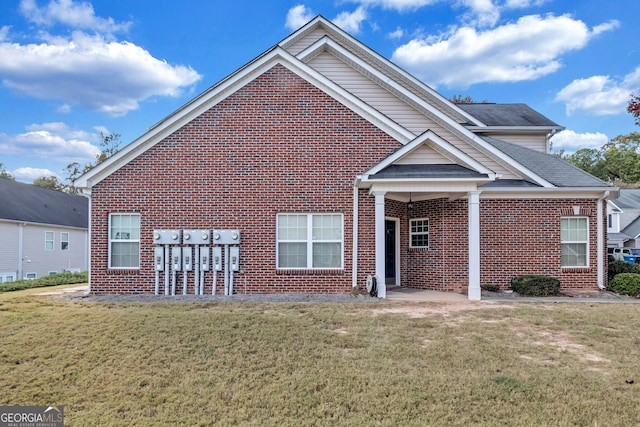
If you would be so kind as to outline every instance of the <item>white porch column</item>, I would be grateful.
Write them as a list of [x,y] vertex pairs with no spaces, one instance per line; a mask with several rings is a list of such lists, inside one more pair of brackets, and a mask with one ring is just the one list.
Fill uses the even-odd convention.
[[468,300],[481,300],[480,277],[480,216],[479,197],[480,191],[470,191],[468,194],[468,218],[469,234],[468,238],[469,250],[469,267]]
[[384,198],[385,192],[374,191],[373,193],[375,197],[375,271],[377,280],[378,296],[380,298],[386,298],[385,267],[385,209]]

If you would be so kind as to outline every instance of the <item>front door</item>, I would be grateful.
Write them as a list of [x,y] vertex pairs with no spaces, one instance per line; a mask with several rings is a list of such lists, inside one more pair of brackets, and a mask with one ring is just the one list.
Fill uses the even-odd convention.
[[385,220],[385,283],[388,285],[395,285],[396,283],[396,221],[390,220]]

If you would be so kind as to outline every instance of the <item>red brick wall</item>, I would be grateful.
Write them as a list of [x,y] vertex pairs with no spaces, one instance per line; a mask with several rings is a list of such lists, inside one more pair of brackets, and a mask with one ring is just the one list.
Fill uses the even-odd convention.
[[[365,171],[400,147],[399,143],[356,114],[281,66],[276,66],[171,135],[95,186],[92,192],[92,290],[97,293],[151,293],[154,289],[152,229],[241,229],[241,267],[246,273],[235,276],[235,291],[240,292],[317,292],[342,293],[351,291],[353,181],[356,175]],[[275,236],[276,214],[286,212],[316,213],[337,212],[344,214],[344,270],[311,274],[280,274],[275,267]],[[139,271],[111,270],[107,269],[108,231],[108,213],[141,213],[141,267]],[[373,236],[373,198],[361,190],[361,230],[360,267],[365,271],[375,271],[369,235]],[[211,292],[211,273],[207,273],[205,294]],[[365,276],[358,279],[364,284]]]

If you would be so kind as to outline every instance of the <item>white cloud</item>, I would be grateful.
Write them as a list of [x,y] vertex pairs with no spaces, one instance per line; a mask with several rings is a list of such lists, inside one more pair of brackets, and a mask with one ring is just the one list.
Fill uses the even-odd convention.
[[522,9],[526,8],[537,7],[543,5],[548,0],[508,0],[504,3],[504,7],[510,9]]
[[403,37],[405,33],[404,29],[398,28],[396,30],[388,34],[387,37],[391,39],[399,39]]
[[288,10],[285,27],[291,30],[297,30],[315,17],[315,14],[309,9],[308,9],[303,5],[297,5]]
[[17,155],[54,162],[69,163],[76,161],[82,164],[92,162],[101,150],[92,143],[99,141],[99,134],[71,128],[62,122],[51,122],[53,123],[34,124],[27,126],[27,132],[15,135],[0,134],[0,151],[7,155]]
[[567,115],[578,113],[597,115],[612,115],[621,114],[626,112],[626,107],[628,103],[632,92],[637,92],[640,87],[640,66],[620,81],[615,81],[608,76],[600,75],[582,79],[577,79],[573,81],[557,93],[555,100],[561,102],[565,102]]
[[393,60],[426,82],[433,85],[443,84],[450,87],[465,88],[475,83],[490,82],[512,82],[536,79],[556,71],[561,67],[561,56],[567,52],[583,48],[595,34],[581,21],[566,15],[560,16],[529,15],[522,17],[515,22],[506,24],[486,31],[478,31],[472,27],[460,27],[438,38],[422,38],[414,39],[395,50]]
[[179,96],[184,88],[197,82],[202,76],[189,67],[171,65],[164,61],[154,58],[147,50],[128,42],[109,42],[99,35],[92,36],[76,31],[69,40],[58,40],[54,43],[28,44],[0,43],[0,76],[3,80],[3,85],[21,94],[43,99],[56,99],[72,105],[81,105],[91,110],[105,113],[112,116],[120,116],[138,107],[140,101],[155,96]]
[[554,151],[564,150],[568,154],[573,153],[580,149],[585,148],[599,149],[610,140],[604,133],[577,133],[571,130],[564,130],[552,136],[551,141]]
[[31,182],[38,178],[45,176],[47,177],[54,176],[60,179],[61,177],[55,173],[48,169],[44,168],[20,167],[9,172],[17,181]]
[[422,7],[438,2],[440,0],[356,0],[356,2],[365,6],[381,7],[384,9],[397,10],[395,11],[403,12],[414,11]]
[[337,17],[333,19],[333,23],[345,31],[354,34],[360,33],[360,27],[362,23],[368,16],[366,9],[362,5],[355,10],[356,11],[350,12],[341,12]]
[[484,27],[489,26],[494,26],[498,21],[500,17],[500,8],[491,0],[459,0],[459,3],[469,8],[471,10],[465,16],[466,19],[478,26]]
[[22,0],[20,3],[20,12],[30,21],[36,24],[47,26],[51,26],[55,24],[62,24],[73,28],[90,30],[102,33],[111,33],[121,31],[127,31],[132,23],[130,22],[117,23],[110,17],[106,19],[96,16],[92,4],[83,2],[75,4],[73,0],[52,0],[44,7],[37,7],[35,0]]

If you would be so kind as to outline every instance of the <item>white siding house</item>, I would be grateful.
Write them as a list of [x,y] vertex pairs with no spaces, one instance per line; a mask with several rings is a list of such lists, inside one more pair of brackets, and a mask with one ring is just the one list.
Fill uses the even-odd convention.
[[15,280],[36,278],[55,273],[67,271],[84,271],[88,269],[88,203],[86,198],[13,181],[5,178],[0,178],[0,283]]

